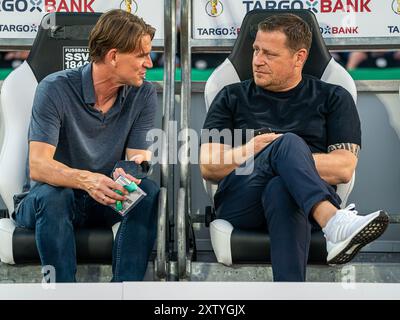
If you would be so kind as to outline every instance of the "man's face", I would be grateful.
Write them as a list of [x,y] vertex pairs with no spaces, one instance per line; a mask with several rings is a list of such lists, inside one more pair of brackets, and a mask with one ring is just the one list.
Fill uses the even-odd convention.
[[122,84],[126,84],[138,87],[142,85],[146,75],[146,69],[154,67],[150,55],[151,49],[152,47],[150,35],[146,35],[141,38],[141,45],[134,51],[130,53],[124,53],[116,52],[116,67],[115,72],[118,78],[118,82]]
[[290,88],[291,81],[295,76],[296,54],[286,46],[286,36],[283,32],[277,31],[268,32],[258,31],[253,46],[253,58],[252,63],[254,80],[256,85],[271,91],[285,91],[285,89]]

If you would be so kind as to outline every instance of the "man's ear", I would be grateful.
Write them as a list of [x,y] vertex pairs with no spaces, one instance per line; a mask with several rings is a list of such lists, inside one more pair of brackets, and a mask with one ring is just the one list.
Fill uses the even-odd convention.
[[117,62],[117,49],[111,49],[106,53],[105,58],[105,62],[108,64],[110,64],[115,67]]
[[296,66],[303,67],[305,63],[308,56],[308,51],[306,49],[302,48],[296,52]]

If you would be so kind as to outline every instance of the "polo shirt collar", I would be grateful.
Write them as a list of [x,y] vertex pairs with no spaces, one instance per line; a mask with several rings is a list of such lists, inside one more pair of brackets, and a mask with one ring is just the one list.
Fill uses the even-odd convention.
[[[92,75],[92,63],[90,63],[85,65],[82,69],[82,87],[83,97],[86,104],[94,105],[96,103],[94,87]],[[123,103],[127,95],[129,90],[129,86],[125,85],[118,91],[118,95],[117,99],[119,99],[120,104],[124,104]]]
[[95,96],[93,80],[92,75],[92,63],[90,63],[85,65],[82,69],[82,87],[83,97],[86,104],[90,104],[94,105],[96,101],[95,100]]

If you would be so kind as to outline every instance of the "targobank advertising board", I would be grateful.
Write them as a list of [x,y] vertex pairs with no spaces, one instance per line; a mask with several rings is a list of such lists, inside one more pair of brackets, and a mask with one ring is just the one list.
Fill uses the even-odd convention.
[[319,23],[321,33],[325,38],[368,37],[398,37],[400,33],[400,0],[278,0],[196,0],[192,2],[193,20],[193,38],[198,39],[235,39],[240,31],[241,22],[248,11],[256,9],[304,9],[312,11],[316,16]]
[[[46,13],[53,12],[104,12],[110,9],[116,8],[127,9],[125,0],[0,0],[0,38],[33,38],[35,37],[42,18]],[[164,31],[164,0],[131,0],[130,12],[139,16],[143,17],[146,22],[154,26],[157,30],[155,35],[155,39],[163,39]]]

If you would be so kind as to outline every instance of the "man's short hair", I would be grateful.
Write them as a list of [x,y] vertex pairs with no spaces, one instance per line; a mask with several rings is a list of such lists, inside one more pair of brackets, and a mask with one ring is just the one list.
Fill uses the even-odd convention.
[[96,62],[103,61],[106,54],[109,50],[114,48],[123,53],[132,52],[139,48],[140,50],[141,40],[142,36],[149,35],[153,39],[155,32],[155,28],[145,22],[142,18],[120,9],[115,9],[107,12],[102,15],[101,16],[91,32],[89,38],[89,49],[91,61]]
[[312,39],[312,34],[309,25],[302,19],[296,15],[287,13],[283,14],[279,14],[273,15],[267,18],[258,24],[258,30],[266,32],[279,31],[285,34],[287,39],[286,44],[288,48],[295,52],[303,48],[310,50]]

